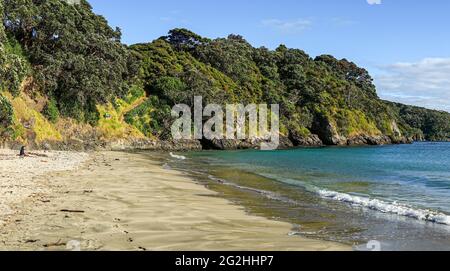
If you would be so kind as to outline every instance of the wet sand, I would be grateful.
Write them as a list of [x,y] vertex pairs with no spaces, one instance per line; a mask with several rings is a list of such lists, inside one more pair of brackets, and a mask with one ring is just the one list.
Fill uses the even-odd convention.
[[[293,225],[247,214],[242,207],[234,205],[198,183],[184,173],[163,167],[157,159],[151,160],[145,155],[117,152],[102,152],[91,154],[81,167],[77,164],[72,171],[66,172],[55,171],[47,172],[32,177],[25,186],[31,191],[38,187],[39,195],[22,197],[12,208],[7,220],[0,227],[0,250],[55,250],[78,249],[85,250],[149,250],[189,251],[200,250],[292,250],[297,251],[350,250],[350,247],[336,243],[306,239],[302,237],[289,235]],[[4,161],[0,160],[0,167],[6,168]],[[1,186],[5,181],[5,177],[1,176]]]

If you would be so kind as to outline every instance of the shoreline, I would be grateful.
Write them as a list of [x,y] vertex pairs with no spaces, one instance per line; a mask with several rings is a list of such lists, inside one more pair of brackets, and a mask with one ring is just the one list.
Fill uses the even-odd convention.
[[[206,151],[215,150],[220,151],[247,150],[260,149],[260,142],[251,142],[244,140],[226,140],[210,142],[205,143],[200,140],[170,140],[168,141],[137,138],[131,139],[103,140],[95,139],[90,141],[75,139],[67,139],[63,141],[45,141],[38,143],[35,142],[28,144],[29,149],[40,151],[96,152],[117,151],[146,151],[155,152],[186,151]],[[354,138],[346,144],[325,144],[321,141],[319,142],[309,139],[297,139],[299,143],[294,143],[290,138],[282,137],[278,150],[285,150],[303,148],[342,147],[355,147],[374,146],[397,145],[406,145],[418,142],[449,142],[447,141],[417,141],[404,139],[402,140],[387,139],[383,141],[379,138]],[[0,149],[20,149],[23,143],[14,141],[0,142]]]
[[[220,193],[224,197],[246,208],[249,213],[298,225],[297,233],[301,236],[351,245],[357,250],[365,250],[368,242],[372,240],[380,240],[383,244],[383,250],[448,250],[449,238],[448,201],[436,194],[434,189],[419,191],[402,184],[414,180],[417,186],[431,185],[432,180],[441,181],[439,188],[448,188],[448,173],[445,167],[449,144],[419,143],[415,145],[355,148],[351,150],[344,148],[302,149],[295,151],[284,151],[269,153],[255,151],[221,152],[195,152],[186,154],[187,160],[174,160],[169,164],[175,168],[186,169],[194,175],[205,176],[205,182],[209,188]],[[421,195],[426,195],[436,201],[434,205],[421,200]],[[395,194],[381,194],[387,188],[395,188]],[[432,155],[443,158],[421,162]],[[411,153],[418,155],[414,160],[407,160]],[[385,158],[393,155],[398,155],[394,161]],[[399,201],[392,200],[393,196]]]
[[39,197],[27,197],[20,205],[22,210],[12,215],[8,223],[1,227],[0,250],[66,250],[68,244],[79,244],[81,250],[167,250],[171,251],[218,250],[283,250],[306,251],[337,250],[351,250],[351,247],[337,243],[308,239],[296,236],[289,236],[293,225],[247,214],[241,206],[235,205],[219,196],[182,172],[164,168],[157,159],[149,159],[148,155],[120,152],[97,152],[91,154],[80,169],[67,172],[54,172],[47,176],[33,176],[34,180],[47,188]]

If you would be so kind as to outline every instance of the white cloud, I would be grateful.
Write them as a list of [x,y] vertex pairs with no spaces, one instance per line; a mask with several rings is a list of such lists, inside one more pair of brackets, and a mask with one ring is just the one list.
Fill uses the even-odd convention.
[[381,96],[386,99],[435,109],[444,110],[450,112],[450,58],[426,58],[420,61],[411,63],[407,62],[401,62],[380,68],[384,73],[374,78]]
[[367,3],[371,5],[378,5],[382,4],[382,0],[367,0]]
[[312,24],[312,21],[307,19],[298,19],[289,21],[287,20],[273,19],[269,19],[267,20],[263,20],[262,23],[263,25],[284,33],[297,33],[302,32],[310,28]]

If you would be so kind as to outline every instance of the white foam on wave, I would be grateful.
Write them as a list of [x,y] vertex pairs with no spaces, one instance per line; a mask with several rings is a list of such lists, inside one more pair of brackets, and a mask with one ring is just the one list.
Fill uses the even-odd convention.
[[394,214],[407,217],[413,218],[419,220],[441,224],[450,225],[450,216],[436,211],[421,209],[417,209],[413,207],[395,202],[386,202],[378,199],[374,199],[351,195],[343,193],[332,191],[317,189],[315,192],[324,198],[335,200],[357,206],[363,207],[384,213]]
[[[343,193],[318,188],[318,187],[296,180],[283,178],[281,179],[269,174],[263,174],[259,173],[258,175],[285,183],[295,185],[300,185],[309,192],[314,193],[323,198],[337,201],[349,204],[355,207],[361,207],[387,214],[393,214],[411,218],[422,221],[446,225],[450,225],[450,216],[446,214],[436,211],[416,208],[408,205],[395,202],[391,202]],[[272,192],[241,186],[224,180],[220,180],[221,183],[228,185],[234,186],[237,188],[256,192],[267,197],[267,198],[293,204],[299,204],[295,201]],[[209,177],[214,180],[219,180],[210,175]]]
[[184,156],[180,155],[176,155],[171,152],[170,151],[170,156],[173,158],[181,160],[185,160],[188,159]]
[[369,210],[377,211],[382,213],[391,214],[407,217],[423,221],[446,225],[450,225],[450,216],[446,214],[437,211],[415,208],[414,207],[396,202],[388,202],[377,199],[373,199],[366,197],[352,195],[318,188],[318,187],[296,180],[278,177],[270,174],[258,174],[264,177],[280,181],[284,183],[296,185],[300,185],[308,191],[317,194],[323,198],[343,202],[351,205],[371,209]]

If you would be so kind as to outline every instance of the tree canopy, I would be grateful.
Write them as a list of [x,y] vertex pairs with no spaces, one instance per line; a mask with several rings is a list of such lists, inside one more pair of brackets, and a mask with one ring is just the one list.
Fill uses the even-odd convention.
[[[21,49],[21,46],[14,40],[9,39],[6,33],[3,24],[0,24],[0,90],[8,90],[14,94],[17,94],[19,91],[20,85],[28,71],[28,68],[26,64],[26,60]],[[3,0],[0,0],[0,17],[4,12]]]
[[[285,134],[293,134],[305,136],[311,133],[320,133],[321,127],[329,125],[334,127],[337,134],[347,137],[361,134],[372,135],[387,135],[395,138],[401,135],[412,136],[419,130],[433,138],[448,137],[449,132],[438,132],[438,127],[445,127],[445,124],[436,122],[432,125],[418,125],[405,116],[417,116],[413,113],[409,114],[379,99],[373,80],[368,71],[345,59],[339,60],[329,55],[323,55],[313,59],[302,50],[286,48],[283,44],[273,51],[263,47],[255,49],[240,35],[231,35],[226,38],[210,39],[202,37],[186,29],[173,29],[165,36],[147,44],[138,44],[130,47],[140,60],[141,66],[140,77],[148,94],[170,106],[182,102],[191,105],[193,95],[201,95],[208,103],[277,103],[281,105],[282,128]],[[431,111],[424,110],[428,116],[432,116]]]
[[92,12],[92,8],[87,1],[81,0],[79,4],[71,4],[65,1],[57,0],[4,0],[4,11],[5,17],[3,21],[7,33],[21,44],[33,68],[34,78],[39,86],[50,96],[54,98],[62,114],[68,116],[75,116],[81,120],[95,122],[96,118],[95,104],[108,102],[115,97],[121,97],[127,93],[130,79],[134,76],[133,60],[126,46],[120,42],[121,34],[120,29],[113,29],[109,27],[104,17],[96,15]]
[[[403,136],[424,137],[431,140],[450,139],[449,113],[428,110],[386,102],[379,99],[373,80],[368,71],[345,59],[339,60],[329,55],[318,56],[314,59],[300,49],[292,49],[282,45],[274,50],[254,47],[241,36],[232,34],[225,38],[209,39],[185,29],[177,28],[153,42],[133,45],[129,47],[121,43],[121,31],[110,27],[104,17],[94,14],[90,5],[86,0],[82,0],[78,3],[60,0],[0,0],[0,13],[2,21],[0,25],[0,91],[7,91],[18,96],[21,87],[30,84],[46,98],[47,104],[38,110],[52,122],[56,122],[60,116],[75,118],[95,125],[100,117],[97,109],[99,105],[125,98],[137,89],[139,93],[146,93],[147,101],[126,113],[125,120],[148,136],[170,138],[170,109],[174,104],[183,103],[193,106],[193,96],[202,96],[204,103],[226,104],[231,103],[275,103],[281,106],[281,133],[290,137],[306,137],[316,133],[326,144],[336,144],[335,138],[349,138],[362,135],[398,137]],[[10,124],[12,113],[9,101],[2,96],[2,125]]]

